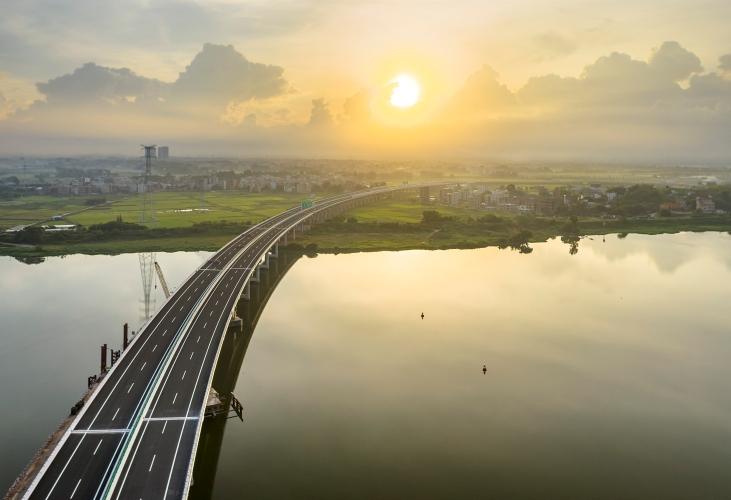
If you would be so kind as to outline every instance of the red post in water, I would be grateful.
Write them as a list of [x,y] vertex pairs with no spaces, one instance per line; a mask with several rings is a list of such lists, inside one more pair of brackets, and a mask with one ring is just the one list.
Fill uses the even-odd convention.
[[105,373],[106,372],[107,364],[107,344],[103,344],[101,347],[101,373]]

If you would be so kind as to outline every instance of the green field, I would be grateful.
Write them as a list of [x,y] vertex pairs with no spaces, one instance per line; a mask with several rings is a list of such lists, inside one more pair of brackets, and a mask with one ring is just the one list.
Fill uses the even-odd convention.
[[[279,194],[231,192],[208,192],[203,197],[200,193],[180,192],[151,193],[153,215],[157,222],[145,224],[151,227],[169,228],[176,227],[187,227],[199,222],[246,221],[257,222],[300,203],[308,195],[283,193]],[[80,212],[66,217],[64,222],[86,226],[112,221],[121,215],[124,221],[139,223],[141,219],[142,197],[138,195],[122,197],[104,196],[109,203],[101,206],[91,207],[85,203],[89,199],[99,199],[101,196],[83,196],[65,197],[43,196],[28,196],[9,201],[0,201],[0,229],[44,221],[55,215],[71,212]]]
[[85,203],[86,197],[65,197],[39,196],[26,196],[7,201],[0,201],[0,229],[5,229],[20,225],[25,225],[45,220],[53,216],[68,212],[73,212],[88,208]]
[[[381,250],[469,248],[503,244],[520,231],[529,231],[531,242],[542,241],[566,233],[567,217],[523,217],[502,213],[485,218],[488,212],[472,209],[422,205],[416,200],[392,199],[344,212],[340,218],[318,226],[297,238],[295,244],[301,247],[310,246],[324,252],[368,251]],[[0,253],[7,255],[28,256],[61,255],[74,253],[113,254],[130,252],[216,250],[245,228],[245,222],[254,223],[299,203],[304,196],[292,194],[207,193],[204,201],[196,193],[155,193],[153,201],[158,222],[148,230],[107,240],[65,241],[50,237],[36,246],[1,246]],[[87,208],[84,198],[27,197],[18,202],[0,203],[0,212],[7,217],[32,221],[69,211],[88,209],[70,217],[67,221],[88,226],[113,220],[119,215],[127,222],[139,222],[141,197],[130,197],[114,201],[110,206]],[[731,215],[713,215],[609,220],[590,217],[579,218],[575,234],[641,233],[650,234],[684,231],[731,231]],[[424,210],[438,211],[444,219],[435,224],[421,222]],[[232,225],[192,226],[202,222],[234,222]],[[209,209],[204,211],[187,211],[201,207]]]
[[[178,192],[152,193],[152,211],[156,222],[145,224],[151,227],[169,228],[190,226],[202,222],[237,222],[250,221],[255,223],[300,203],[307,196],[300,194],[273,194],[230,192],[208,192],[203,197],[200,193]],[[141,219],[142,196],[132,196],[119,201],[111,205],[95,208],[68,218],[69,222],[86,226],[111,221],[120,215],[125,221],[138,223]]]
[[470,209],[441,206],[427,206],[423,205],[416,200],[412,201],[404,200],[383,200],[367,206],[351,210],[344,214],[345,217],[354,217],[360,222],[387,222],[416,223],[421,221],[423,210],[438,210],[443,216],[453,216],[458,218],[475,217],[486,214],[484,210]]

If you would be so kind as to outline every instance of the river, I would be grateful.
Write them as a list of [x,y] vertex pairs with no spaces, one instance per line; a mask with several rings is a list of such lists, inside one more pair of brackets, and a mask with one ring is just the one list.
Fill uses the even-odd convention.
[[[244,495],[259,499],[308,498],[512,498],[672,499],[731,498],[731,478],[725,470],[731,455],[731,362],[731,337],[728,315],[731,292],[731,236],[725,233],[682,233],[674,235],[584,238],[575,256],[558,240],[533,245],[532,254],[495,249],[361,253],[300,258],[283,277],[261,312],[238,376],[232,376],[234,392],[244,405],[244,422],[233,418],[220,428],[220,443],[198,457],[209,465],[210,484],[201,480],[192,497],[223,499]],[[136,330],[143,309],[138,256],[73,256],[31,265],[0,257],[2,334],[0,338],[0,440],[0,486],[6,488],[84,390],[87,375],[98,371],[99,343],[119,344],[123,321]],[[172,253],[157,256],[172,286],[178,284],[208,253]],[[163,300],[160,288],[152,291],[158,305]]]

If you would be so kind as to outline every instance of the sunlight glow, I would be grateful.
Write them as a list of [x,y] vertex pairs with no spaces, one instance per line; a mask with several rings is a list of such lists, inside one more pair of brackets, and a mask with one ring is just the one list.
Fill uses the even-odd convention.
[[402,74],[397,76],[388,83],[393,86],[390,98],[390,104],[395,107],[400,108],[410,108],[419,102],[421,95],[421,87],[418,81],[410,75]]

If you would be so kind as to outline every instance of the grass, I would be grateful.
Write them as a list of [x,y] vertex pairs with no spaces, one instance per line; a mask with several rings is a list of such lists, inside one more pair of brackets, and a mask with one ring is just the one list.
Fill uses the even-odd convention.
[[[530,242],[536,242],[560,235],[568,221],[564,218],[525,218],[499,213],[500,221],[494,225],[477,223],[473,220],[487,213],[479,210],[438,206],[425,207],[414,201],[394,199],[382,201],[344,213],[343,218],[356,217],[357,224],[332,222],[316,226],[309,232],[298,237],[295,243],[302,246],[315,245],[320,252],[338,252],[417,249],[471,248],[502,244],[518,231],[531,231]],[[176,210],[200,206],[200,196],[194,193],[156,193],[154,200],[159,221],[157,228],[186,228],[197,222],[212,221],[257,222],[300,202],[304,195],[276,194],[206,193],[206,206],[212,209],[206,212],[174,212]],[[1,254],[30,257],[76,253],[95,254],[113,254],[150,251],[180,251],[217,250],[237,234],[237,228],[223,228],[208,232],[187,233],[187,229],[174,235],[140,235],[126,239],[61,243],[45,243],[39,248],[0,246]],[[686,216],[682,217],[628,219],[624,221],[593,218],[580,218],[578,228],[580,234],[639,233],[648,234],[671,233],[682,231],[731,231],[731,216]],[[92,209],[68,218],[74,222],[88,225],[113,220],[119,214],[127,221],[133,222],[139,219],[140,203],[139,196],[116,201],[112,206]],[[33,205],[52,215],[74,206],[84,208],[77,198],[49,199],[45,197],[22,198],[22,203],[3,203],[0,212],[28,210]],[[420,224],[424,209],[439,211],[441,215],[455,218],[433,226]]]
[[86,197],[64,197],[42,196],[25,196],[16,199],[4,201],[0,201],[0,229],[5,229],[19,225],[25,225],[40,221],[62,213],[78,211],[88,207],[85,203]]
[[[162,192],[151,195],[154,216],[157,221],[149,226],[164,228],[185,227],[202,222],[239,222],[250,221],[255,223],[300,203],[307,195],[286,193],[278,194],[229,192],[208,192],[203,197],[201,193],[185,192]],[[113,220],[118,216],[129,222],[139,223],[142,209],[142,198],[140,195],[126,198],[111,205],[95,208],[68,218],[69,222],[87,226]]]
[[382,200],[371,205],[351,210],[344,214],[345,217],[354,217],[360,222],[384,222],[417,223],[421,221],[423,211],[437,209],[442,215],[460,218],[473,217],[478,217],[486,212],[475,209],[471,209],[439,206],[438,207],[426,206],[414,201],[402,200]]
[[[187,227],[200,222],[221,221],[240,222],[248,221],[256,222],[272,216],[301,202],[307,195],[300,194],[278,193],[207,192],[204,197],[200,193],[186,192],[162,192],[151,194],[153,210],[157,222],[147,226],[164,228]],[[97,199],[103,197],[96,195],[84,196],[61,197],[51,196],[26,196],[8,201],[0,201],[0,230],[19,225],[25,225],[48,219],[52,216],[70,212],[85,211],[67,216],[63,222],[87,226],[111,221],[120,216],[126,221],[138,223],[141,219],[142,197],[138,195],[126,196],[102,196],[113,203],[101,206],[91,207],[85,203],[87,199]]]

